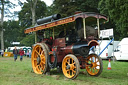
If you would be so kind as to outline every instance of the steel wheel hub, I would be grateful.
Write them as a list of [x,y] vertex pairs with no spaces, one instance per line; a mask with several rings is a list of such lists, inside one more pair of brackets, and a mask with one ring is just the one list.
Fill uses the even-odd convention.
[[41,61],[41,58],[39,57],[37,57],[37,64],[39,65]]
[[70,65],[67,65],[66,69],[68,69],[66,70],[70,69]]

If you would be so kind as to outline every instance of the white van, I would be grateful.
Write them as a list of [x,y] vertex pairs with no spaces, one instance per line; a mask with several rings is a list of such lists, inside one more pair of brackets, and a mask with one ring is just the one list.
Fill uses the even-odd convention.
[[116,60],[128,60],[128,38],[123,38],[120,43],[119,43],[117,47],[114,51],[114,54],[111,54],[115,56]]
[[[103,60],[104,59],[110,58],[115,48],[116,48],[120,41],[115,41],[111,43],[103,52],[100,56]],[[95,53],[99,55],[100,52],[107,46],[110,41],[111,40],[101,40],[103,41],[99,41],[99,44],[101,45],[97,46],[96,45]]]

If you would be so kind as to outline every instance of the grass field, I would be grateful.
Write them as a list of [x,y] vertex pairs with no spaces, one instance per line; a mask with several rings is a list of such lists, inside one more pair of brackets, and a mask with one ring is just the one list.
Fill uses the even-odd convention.
[[51,73],[51,75],[38,75],[30,71],[32,70],[31,61],[29,58],[24,57],[23,61],[21,62],[18,56],[18,60],[15,62],[14,63],[13,57],[1,57],[0,55],[0,85],[128,85],[128,63],[126,60],[125,62],[119,61],[113,62],[112,60],[111,63],[112,68],[111,70],[107,70],[108,61],[106,60],[103,61],[103,68],[104,68],[100,76],[98,77],[94,77],[90,76],[87,74],[85,69],[81,71],[77,78],[74,80],[72,80],[65,78],[62,72],[58,73],[56,70],[52,70]]

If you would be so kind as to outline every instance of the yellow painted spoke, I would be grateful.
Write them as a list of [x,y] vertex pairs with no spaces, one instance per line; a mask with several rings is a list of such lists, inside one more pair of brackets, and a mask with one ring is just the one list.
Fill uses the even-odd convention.
[[65,64],[64,66],[65,70],[67,66]]
[[74,61],[72,58],[72,65]]
[[98,60],[95,62],[100,62]]
[[95,68],[95,74],[96,72],[96,66]]
[[75,63],[76,62],[72,63],[74,66]]
[[69,76],[70,74],[70,69],[69,71]]
[[68,62],[65,63],[70,64],[69,61],[69,59],[65,60]]
[[73,67],[76,68],[76,66]]
[[93,68],[91,68],[91,72],[93,72]]
[[71,70],[69,69],[66,70],[67,72]]
[[38,69],[39,65],[38,64],[35,68],[35,70],[39,70],[39,67]]
[[43,64],[45,64],[45,62],[43,61],[40,62]]
[[93,57],[91,57],[92,62],[94,62]]
[[70,57],[69,59],[69,65],[70,63]]
[[41,53],[41,55],[44,54],[44,50],[42,50]]
[[41,47],[39,47],[39,55],[41,52]]
[[43,69],[44,71],[45,65],[46,64],[41,64],[42,71]]
[[39,66],[40,71],[41,69],[42,71],[41,67],[41,63]]
[[76,71],[72,70],[72,72],[76,73]]
[[37,52],[37,50],[34,51],[40,56],[39,52]]
[[33,58],[33,60],[37,60],[37,58]]
[[45,56],[43,55],[41,55],[41,59],[45,59]]
[[72,75],[74,75],[73,71],[72,70]]

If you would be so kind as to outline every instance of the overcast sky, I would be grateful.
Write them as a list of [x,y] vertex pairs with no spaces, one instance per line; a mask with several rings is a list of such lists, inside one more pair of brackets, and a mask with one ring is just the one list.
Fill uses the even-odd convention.
[[[47,6],[50,6],[53,2],[53,0],[40,0],[45,2]],[[10,10],[11,12],[18,11],[22,10],[21,9],[21,7],[19,6],[15,7],[17,8],[11,9]],[[18,4],[18,0],[10,0],[11,2],[16,4],[17,6]],[[3,17],[5,18],[3,19],[7,21],[9,18],[5,17]],[[27,0],[21,0],[19,1],[25,2]],[[16,21],[18,18],[16,19],[15,17]],[[1,14],[0,16],[1,18]],[[11,19],[12,19],[12,18],[11,17]]]
[[43,1],[49,6],[53,3],[53,0],[40,0]]
[[[40,0],[45,2],[47,6],[50,6],[53,2],[53,0]],[[18,11],[22,9],[20,8],[22,7],[18,6],[12,11]],[[18,5],[18,1],[16,0],[9,0],[12,2]],[[22,0],[20,1],[25,2],[27,0]]]

